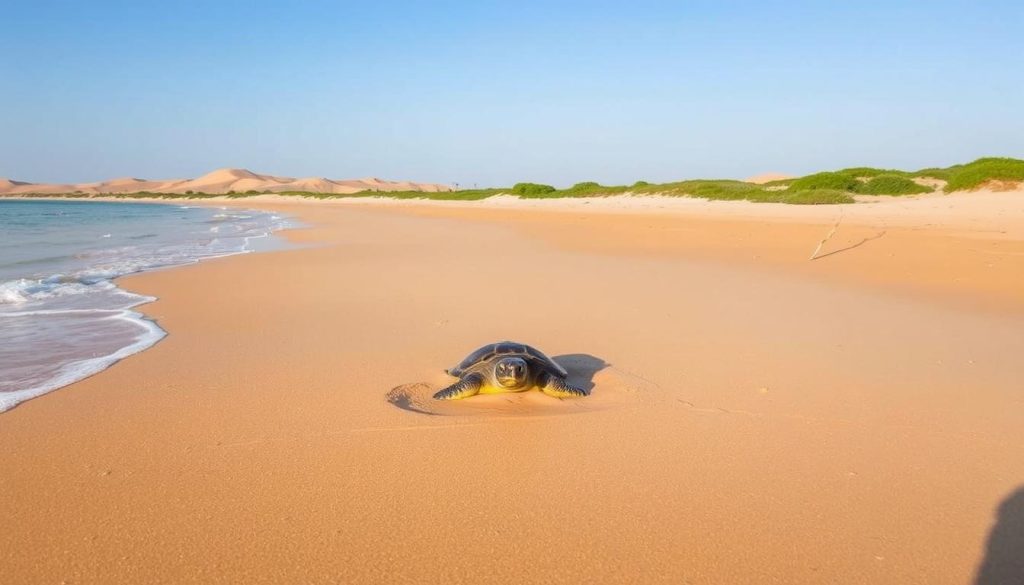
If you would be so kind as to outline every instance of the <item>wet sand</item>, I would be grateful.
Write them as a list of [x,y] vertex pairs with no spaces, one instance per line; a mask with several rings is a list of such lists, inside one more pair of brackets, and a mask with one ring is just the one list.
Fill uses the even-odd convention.
[[[795,217],[665,211],[456,205],[243,202],[294,214],[311,226],[287,234],[301,249],[233,257],[122,279],[127,289],[160,297],[144,308],[170,335],[155,347],[82,382],[19,406],[0,417],[0,514],[6,520],[0,538],[5,579],[16,583],[547,582],[584,583],[971,583],[977,575],[1013,574],[1012,544],[1024,517],[1012,494],[1024,484],[1024,252],[1018,202],[1000,199],[1014,211],[984,225],[905,221],[879,222],[851,211],[816,261],[806,260],[834,223],[834,212],[794,211]],[[587,399],[560,402],[534,392],[435,405],[423,397],[451,381],[443,372],[481,344],[506,338],[531,343],[565,364],[574,382],[593,388]]]

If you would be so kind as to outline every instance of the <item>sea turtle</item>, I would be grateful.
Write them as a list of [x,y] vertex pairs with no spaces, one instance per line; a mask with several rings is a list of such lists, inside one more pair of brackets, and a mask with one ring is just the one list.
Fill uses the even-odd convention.
[[434,398],[440,400],[460,399],[480,393],[501,393],[526,391],[536,386],[547,395],[562,398],[588,396],[588,391],[566,384],[567,372],[563,367],[538,350],[528,345],[509,341],[504,341],[483,346],[472,353],[454,368],[447,370],[449,375],[461,378],[458,382],[434,394]]

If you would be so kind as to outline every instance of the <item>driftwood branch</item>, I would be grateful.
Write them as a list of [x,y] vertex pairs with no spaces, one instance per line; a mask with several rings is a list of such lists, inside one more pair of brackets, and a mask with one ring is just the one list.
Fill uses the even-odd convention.
[[844,217],[844,214],[842,208],[840,208],[840,215],[830,231],[818,244],[809,258],[812,261],[817,258],[819,253],[826,242],[833,237],[842,221]]

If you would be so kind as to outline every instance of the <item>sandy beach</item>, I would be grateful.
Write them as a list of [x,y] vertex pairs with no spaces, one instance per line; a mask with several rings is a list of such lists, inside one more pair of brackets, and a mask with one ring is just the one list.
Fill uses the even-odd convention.
[[[837,206],[798,206],[645,199],[475,203],[293,202],[272,195],[231,203],[287,213],[309,226],[284,234],[297,245],[282,251],[237,256],[120,279],[121,287],[160,298],[141,309],[170,334],[158,345],[90,378],[0,414],[0,503],[3,580],[10,583],[812,583],[914,584],[1007,583],[1023,575],[1024,529],[1024,194],[984,192]],[[503,339],[522,340],[555,357],[592,396],[563,402],[538,394],[481,396],[442,405],[426,397],[452,381],[443,371],[480,345]],[[816,260],[808,258],[834,227]]]

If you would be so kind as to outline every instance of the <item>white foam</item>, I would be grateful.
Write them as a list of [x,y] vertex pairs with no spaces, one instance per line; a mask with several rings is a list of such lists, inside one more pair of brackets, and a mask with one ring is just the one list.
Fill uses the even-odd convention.
[[89,358],[68,363],[61,367],[56,374],[45,381],[29,388],[13,391],[0,393],[0,412],[7,411],[20,403],[47,393],[100,372],[122,359],[151,347],[167,335],[165,331],[139,313],[131,311],[119,311],[114,317],[129,321],[139,326],[142,330],[134,342],[108,355]]
[[[76,315],[91,314],[116,315],[125,312],[121,309],[109,309],[87,308],[85,309],[67,309],[45,310],[20,311],[0,313],[0,319],[7,317],[50,316],[61,315]],[[140,300],[135,305],[156,301],[156,297],[136,295]],[[135,294],[124,291],[130,295]]]
[[23,303],[28,299],[25,295],[25,289],[31,285],[31,281],[24,279],[18,279],[18,280],[0,283],[0,304],[19,304]]

